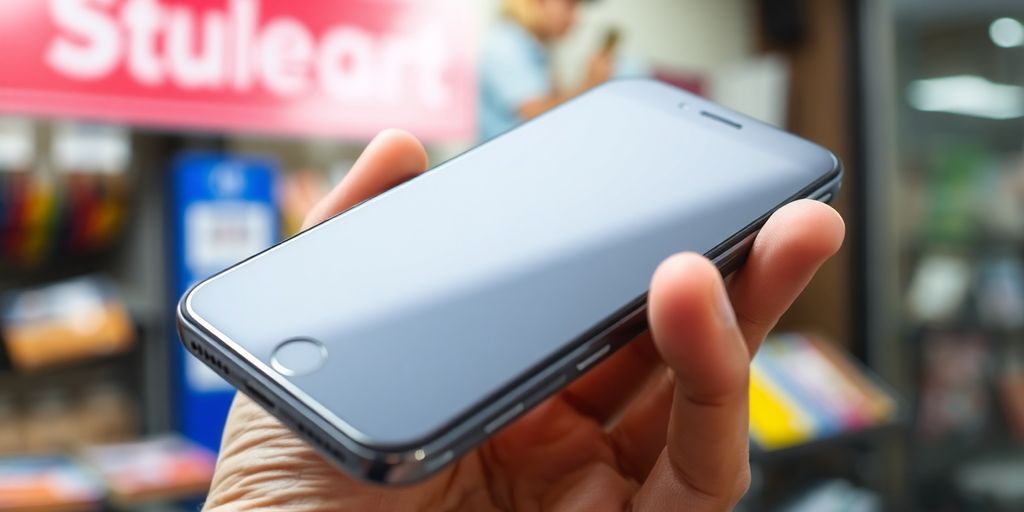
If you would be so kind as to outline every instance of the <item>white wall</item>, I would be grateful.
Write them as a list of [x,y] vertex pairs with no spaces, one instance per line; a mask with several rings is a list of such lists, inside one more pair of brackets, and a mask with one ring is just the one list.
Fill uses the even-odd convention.
[[[588,56],[599,47],[608,28],[614,26],[622,31],[622,50],[626,55],[639,58],[659,67],[675,69],[686,72],[707,73],[748,56],[752,47],[752,16],[749,0],[597,0],[583,6],[579,22],[575,30],[561,46],[556,57],[558,72],[564,79],[572,81],[578,77]],[[485,24],[496,19],[500,0],[467,0],[479,11]]]

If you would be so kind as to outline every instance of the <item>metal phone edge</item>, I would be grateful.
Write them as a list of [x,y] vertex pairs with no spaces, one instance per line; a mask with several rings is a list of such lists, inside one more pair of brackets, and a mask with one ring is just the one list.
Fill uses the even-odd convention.
[[[387,451],[368,447],[344,432],[337,423],[343,421],[293,385],[282,385],[265,366],[228,348],[224,342],[242,348],[210,325],[204,325],[217,333],[214,338],[194,319],[189,300],[193,293],[203,285],[203,281],[187,291],[178,303],[177,324],[180,340],[187,350],[197,356],[238,390],[259,403],[295,433],[346,472],[369,483],[405,485],[422,481],[435,473],[611,355],[646,328],[646,294],[629,303],[592,336],[584,337],[555,360],[503,392],[495,401],[474,411],[450,428],[424,441],[420,446],[403,450]],[[784,205],[799,199],[813,199],[831,203],[840,191],[843,172],[841,162],[833,154],[834,169],[806,189],[794,195],[707,253],[723,274],[727,275],[742,265],[757,233],[769,216]],[[220,356],[219,365],[209,359],[209,349]],[[286,406],[292,414],[281,411]]]

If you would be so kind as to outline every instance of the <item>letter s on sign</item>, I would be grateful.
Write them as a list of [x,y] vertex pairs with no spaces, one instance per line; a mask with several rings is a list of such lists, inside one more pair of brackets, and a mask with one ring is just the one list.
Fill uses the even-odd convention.
[[66,32],[59,35],[49,46],[46,53],[46,62],[55,70],[72,78],[86,80],[99,78],[113,71],[119,62],[121,50],[119,26],[101,9],[112,4],[114,0],[50,0],[49,4],[51,17],[57,26]]

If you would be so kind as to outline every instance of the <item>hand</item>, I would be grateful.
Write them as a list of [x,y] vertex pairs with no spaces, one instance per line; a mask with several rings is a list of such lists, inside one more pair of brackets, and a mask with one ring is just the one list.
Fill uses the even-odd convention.
[[584,84],[584,89],[588,89],[604,82],[611,78],[614,72],[614,57],[611,51],[601,51],[593,56],[588,64]]
[[[729,510],[748,487],[748,362],[762,340],[823,262],[841,246],[844,230],[842,220],[831,208],[818,202],[799,201],[778,210],[761,230],[744,267],[725,284],[716,268],[702,256],[684,253],[667,259],[654,273],[649,298],[650,333],[639,337],[612,357],[430,480],[413,486],[390,488],[370,486],[347,477],[248,398],[238,394],[227,421],[220,455],[206,510],[251,510],[256,509],[384,511],[443,510],[563,510],[712,511]],[[420,143],[404,132],[386,131],[374,139],[343,181],[307,215],[306,227],[421,172],[426,166],[426,155]]]

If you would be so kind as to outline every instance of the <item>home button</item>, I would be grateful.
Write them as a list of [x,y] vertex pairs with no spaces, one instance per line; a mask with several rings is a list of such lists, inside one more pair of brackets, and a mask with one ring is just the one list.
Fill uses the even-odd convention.
[[274,349],[271,359],[271,364],[274,370],[285,376],[300,376],[310,374],[320,369],[325,362],[328,354],[325,346],[317,340],[309,338],[300,337],[286,340],[282,342]]

